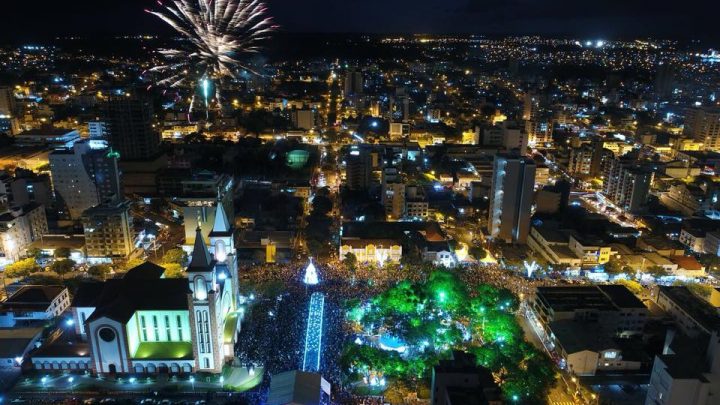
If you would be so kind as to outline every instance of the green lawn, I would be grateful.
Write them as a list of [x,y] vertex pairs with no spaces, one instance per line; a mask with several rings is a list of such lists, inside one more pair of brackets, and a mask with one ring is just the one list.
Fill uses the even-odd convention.
[[179,359],[193,359],[192,342],[142,342],[139,346],[133,357],[135,359],[144,360]]

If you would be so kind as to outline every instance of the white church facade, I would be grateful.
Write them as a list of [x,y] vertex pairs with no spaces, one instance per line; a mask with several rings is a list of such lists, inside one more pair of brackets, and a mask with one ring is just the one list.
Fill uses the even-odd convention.
[[144,373],[167,372],[171,373],[194,372],[221,373],[224,365],[233,355],[241,318],[238,311],[238,277],[234,243],[234,230],[225,213],[222,204],[218,204],[213,229],[206,239],[198,227],[191,257],[183,278],[163,278],[164,268],[148,262],[130,270],[122,278],[84,284],[78,289],[71,306],[75,331],[80,340],[76,352],[51,347],[39,349],[32,357],[35,368],[40,370],[89,369],[98,374]]

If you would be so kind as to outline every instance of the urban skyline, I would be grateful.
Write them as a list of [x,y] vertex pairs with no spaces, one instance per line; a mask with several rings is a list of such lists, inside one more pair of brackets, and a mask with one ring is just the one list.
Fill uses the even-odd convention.
[[[682,3],[682,10],[671,0],[656,1],[651,5],[639,0],[604,2],[586,6],[582,4],[565,0],[530,1],[526,0],[501,1],[493,0],[451,0],[439,3],[433,0],[384,2],[377,0],[338,2],[331,0],[286,1],[276,0],[268,3],[269,10],[283,31],[315,33],[412,33],[422,34],[461,33],[495,35],[546,35],[622,39],[653,36],[665,39],[707,39],[716,45],[720,38],[714,28],[713,16],[720,12],[720,5],[710,0],[692,0]],[[33,16],[34,23],[31,30],[16,19],[0,27],[0,42],[47,40],[59,36],[77,35],[172,34],[171,30],[161,26],[142,10],[154,7],[155,1],[135,0],[99,5],[88,0],[69,2],[45,2],[38,8],[36,3],[10,2],[4,9],[8,14]]]
[[230,0],[133,0],[102,5],[81,1],[39,4],[12,2],[0,20],[0,403],[112,403],[132,405],[486,405],[711,405],[720,395],[720,52],[713,42],[718,4],[700,0],[643,2],[612,0],[597,6],[563,0],[334,1]]

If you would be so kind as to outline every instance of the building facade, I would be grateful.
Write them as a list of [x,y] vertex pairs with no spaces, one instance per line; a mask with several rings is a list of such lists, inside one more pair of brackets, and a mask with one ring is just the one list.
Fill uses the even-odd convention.
[[703,143],[705,148],[712,151],[720,151],[720,108],[714,107],[697,107],[686,110],[684,129],[684,135],[692,138],[699,143]]
[[125,259],[133,252],[135,235],[133,229],[129,201],[117,201],[99,205],[84,211],[81,220],[84,229],[86,253],[88,258],[110,258]]
[[635,162],[621,159],[615,159],[610,162],[608,170],[605,176],[604,187],[604,192],[607,197],[624,210],[630,213],[638,213],[643,210],[647,201],[654,174],[650,168],[635,164]]
[[118,166],[118,154],[107,148],[101,147],[97,149],[92,148],[90,141],[83,141],[75,144],[72,149],[58,150],[51,153],[49,160],[53,186],[57,197],[61,199],[67,211],[65,212],[70,219],[78,221],[84,211],[101,203],[114,200],[122,196],[122,191]]
[[491,238],[499,239],[509,243],[525,243],[529,232],[532,203],[534,198],[535,166],[534,161],[528,158],[511,155],[500,154],[495,157],[490,195],[490,203],[488,227]]
[[15,262],[25,255],[27,249],[34,241],[39,240],[48,232],[48,225],[44,206],[35,204],[30,204],[23,207],[16,208],[0,215],[0,254],[6,262]]
[[150,100],[140,97],[133,97],[119,96],[111,98],[105,102],[102,108],[103,121],[105,122],[108,142],[113,149],[118,152],[123,160],[148,160],[158,155],[159,151],[160,137],[159,133],[153,129],[153,107]]

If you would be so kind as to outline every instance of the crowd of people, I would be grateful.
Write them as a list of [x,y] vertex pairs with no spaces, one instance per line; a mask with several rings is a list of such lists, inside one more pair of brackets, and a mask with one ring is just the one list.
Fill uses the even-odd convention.
[[[269,389],[269,376],[286,371],[302,368],[309,299],[312,292],[318,291],[325,294],[321,365],[321,375],[332,384],[334,403],[365,404],[382,403],[382,398],[354,396],[344,389],[343,373],[338,361],[344,346],[352,334],[345,323],[345,312],[346,302],[351,299],[367,299],[401,280],[420,281],[436,268],[429,264],[410,265],[388,263],[384,267],[359,264],[354,267],[336,260],[325,263],[314,263],[320,278],[320,284],[313,286],[303,284],[303,276],[309,261],[297,261],[292,263],[255,266],[240,269],[241,283],[246,290],[253,289],[255,299],[249,305],[240,335],[237,355],[241,364],[264,365],[267,374],[260,392]],[[519,272],[508,271],[495,264],[481,264],[454,269],[470,287],[484,283],[506,288],[519,296],[530,297],[537,286],[557,283],[549,279],[529,279]]]

